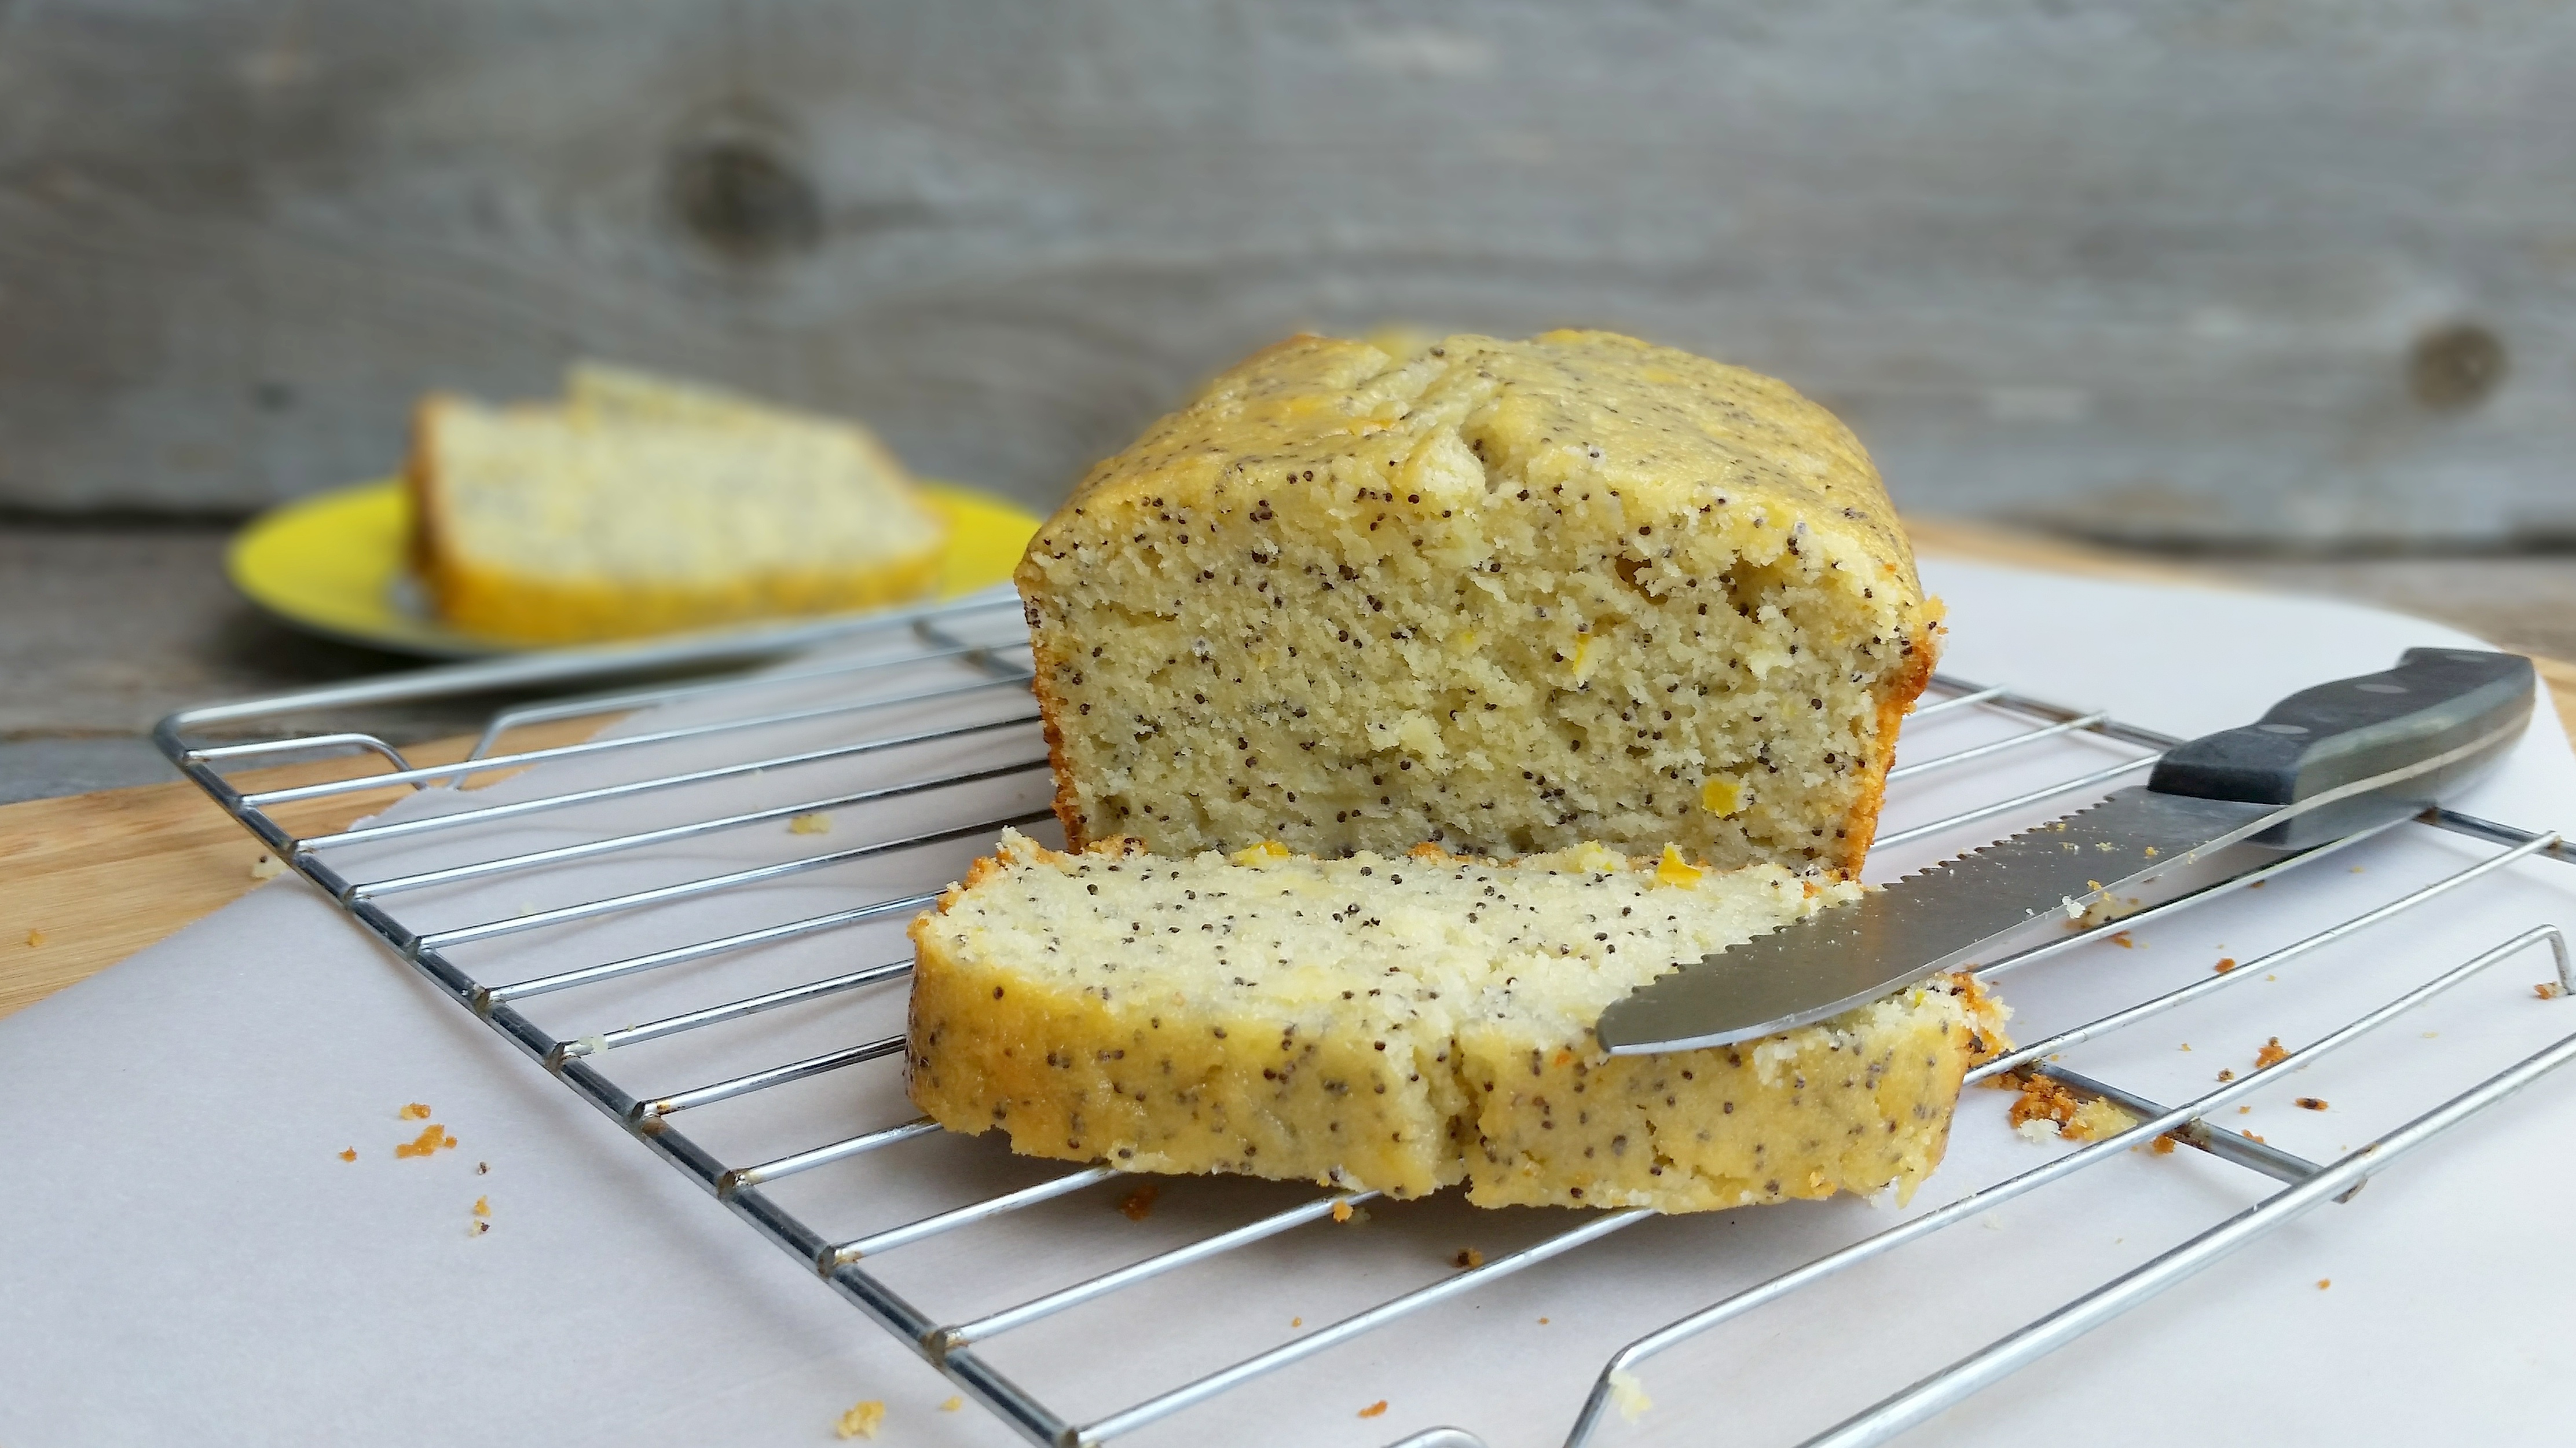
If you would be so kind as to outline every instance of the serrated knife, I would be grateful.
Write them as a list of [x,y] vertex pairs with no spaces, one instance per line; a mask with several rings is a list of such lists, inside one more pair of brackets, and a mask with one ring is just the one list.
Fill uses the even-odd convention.
[[2418,647],[2386,672],[2315,686],[2280,700],[2258,722],[2190,741],[2161,757],[2145,786],[2120,790],[2096,805],[1894,882],[1847,907],[1835,908],[1661,975],[1610,1006],[1597,1023],[1598,1040],[1615,1056],[1727,1045],[1818,1021],[1937,974],[1993,961],[2063,936],[2071,924],[2134,913],[2437,805],[2502,756],[2523,733],[2535,702],[2534,669],[2522,655]]

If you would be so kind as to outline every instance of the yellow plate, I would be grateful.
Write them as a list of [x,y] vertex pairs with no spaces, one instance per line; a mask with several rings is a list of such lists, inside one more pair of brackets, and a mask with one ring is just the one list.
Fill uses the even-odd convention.
[[[468,657],[520,651],[526,646],[468,634],[443,625],[430,612],[407,562],[411,505],[400,479],[385,479],[338,489],[279,507],[255,519],[234,540],[226,562],[231,582],[255,604],[292,624],[331,637],[390,650],[443,657]],[[1008,580],[1040,521],[1015,505],[956,485],[925,481],[923,490],[951,524],[938,596],[952,597]]]

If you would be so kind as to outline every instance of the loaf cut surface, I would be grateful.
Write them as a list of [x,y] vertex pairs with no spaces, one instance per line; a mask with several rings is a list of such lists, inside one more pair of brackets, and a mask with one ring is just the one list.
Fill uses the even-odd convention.
[[1855,897],[1859,888],[1764,865],[1726,873],[1582,846],[1505,865],[1426,848],[1409,855],[1313,859],[1271,844],[1174,860],[1111,841],[1065,855],[1007,833],[998,851],[918,922],[907,1065],[912,1100],[942,1126],[970,1134],[1000,1128],[1017,1152],[1160,1173],[1230,1172],[1416,1195],[1464,1181],[1472,1202],[1705,1210],[1843,1192],[1908,1194],[1939,1160],[1964,1070],[2001,1041],[1999,1009],[1962,980],[1942,980],[1754,1044],[1637,1058],[1608,1058],[1591,1035],[1601,1008],[1666,968]]
[[440,395],[418,409],[408,478],[415,510],[415,563],[442,619],[475,633],[527,643],[571,643],[890,603],[917,597],[935,584],[946,525],[883,446],[857,425],[775,409],[721,392],[593,363],[572,368],[561,403],[498,407]]
[[1773,861],[1857,872],[1872,833],[1899,721],[1932,671],[1938,605],[1923,599],[1908,547],[1866,452],[1832,415],[1771,378],[1609,333],[1562,331],[1519,342],[1458,335],[1403,357],[1357,342],[1302,336],[1256,354],[1090,473],[1035,539],[1019,571],[1059,783],[1056,809],[1073,844],[1134,834],[1172,856],[1275,839],[1302,853],[1401,852],[1419,841],[1507,857],[1597,841],[1640,852],[1670,844],[1726,867]]

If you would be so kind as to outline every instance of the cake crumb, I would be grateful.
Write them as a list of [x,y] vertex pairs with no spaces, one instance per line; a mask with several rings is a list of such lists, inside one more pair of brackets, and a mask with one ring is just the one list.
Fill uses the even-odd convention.
[[2328,1110],[2328,1102],[2321,1098],[2303,1096],[2295,1099],[2295,1105],[2301,1108],[2320,1112]]
[[476,1220],[471,1223],[469,1230],[469,1235],[478,1237],[488,1233],[492,1227],[488,1221]]
[[2250,1114],[2252,1107],[2249,1105],[2240,1105],[2238,1109],[2240,1114]]
[[2565,988],[2555,981],[2547,981],[2535,985],[2534,992],[2537,998],[2544,1000],[2554,999],[2566,994]]
[[42,930],[30,928],[26,936],[26,945],[30,948],[38,948],[44,945],[47,938]]
[[432,1109],[429,1105],[421,1103],[411,1103],[402,1107],[398,1113],[398,1120],[425,1120],[432,1115]]
[[413,1141],[396,1144],[394,1154],[397,1159],[416,1157],[427,1158],[442,1149],[451,1149],[457,1146],[457,1140],[438,1124],[432,1123]]
[[487,1218],[491,1215],[491,1211],[488,1200],[488,1196],[478,1196],[472,1208],[472,1214],[478,1218]]
[[2226,1083],[2235,1080],[2235,1074],[2231,1068],[2222,1068],[2216,1078],[2219,1083]]
[[2126,930],[2112,934],[2108,938],[2110,942],[2125,949],[2135,948],[2135,943]]
[[1143,1221],[1150,1215],[1159,1192],[1159,1186],[1150,1181],[1138,1185],[1121,1199],[1118,1204],[1119,1211],[1132,1221]]
[[2329,1289],[2331,1285],[2331,1278],[2319,1278],[2316,1284],[2317,1289],[2321,1291]]
[[1453,1265],[1461,1269],[1473,1269],[1481,1267],[1486,1259],[1478,1248],[1470,1246],[1461,1249],[1453,1258]]
[[2214,972],[2220,974],[2228,973],[2236,968],[2237,963],[2233,957],[2222,957],[2215,963]]
[[2021,1092],[2008,1111],[2008,1120],[2023,1138],[2044,1144],[2053,1139],[2081,1142],[2099,1141],[2135,1127],[2138,1118],[2106,1099],[2082,1096],[2054,1079],[2034,1073],[2008,1073],[2004,1079]]
[[1644,1390],[1641,1378],[1623,1368],[1610,1373],[1609,1381],[1612,1391],[1612,1402],[1624,1420],[1633,1423],[1652,1407],[1652,1402]]
[[2267,1069],[2287,1059],[2291,1053],[2282,1046],[2278,1037],[2274,1036],[2258,1051],[2255,1062],[2257,1070]]
[[1374,1418],[1383,1415],[1388,1409],[1388,1401],[1381,1399],[1358,1411],[1357,1416],[1364,1419]]
[[830,833],[833,826],[831,818],[826,814],[819,812],[808,812],[792,816],[789,825],[789,833],[797,835],[822,835]]
[[883,1424],[887,1410],[883,1400],[860,1401],[840,1416],[836,1425],[837,1436],[844,1440],[856,1438],[875,1439]]
[[1292,1317],[1291,1324],[1292,1329],[1302,1328],[1302,1316]]
[[284,863],[271,854],[263,852],[249,867],[249,877],[254,880],[263,881],[274,878],[283,873],[286,867]]
[[955,1412],[961,1409],[964,1401],[961,1395],[952,1395],[939,1405],[938,1411],[945,1412]]
[[2152,1153],[2158,1155],[2170,1155],[2176,1150],[2178,1143],[2174,1135],[2170,1133],[2158,1135],[2150,1145]]
[[2188,1052],[2193,1049],[2188,1042],[2180,1043],[2179,1050],[2184,1052]]
[[1332,1204],[1331,1213],[1334,1222],[1345,1223],[1351,1221],[1354,1215],[1354,1208],[1348,1200],[1337,1200]]
[[2266,1138],[2247,1129],[2241,1129],[2241,1135],[2247,1139],[2260,1144],[2268,1144]]
[[358,1157],[358,1151],[353,1147],[348,1147],[338,1153],[339,1159],[345,1162],[354,1162]]

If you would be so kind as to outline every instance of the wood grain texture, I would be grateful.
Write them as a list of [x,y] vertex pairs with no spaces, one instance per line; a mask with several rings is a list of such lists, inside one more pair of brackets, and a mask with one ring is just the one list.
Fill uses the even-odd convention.
[[[192,784],[184,781],[0,806],[0,960],[0,1015],[6,1015],[123,959],[265,883],[252,868],[267,854],[259,842]],[[335,831],[410,794],[406,785],[301,801],[278,808],[278,819],[301,836]],[[230,775],[245,792],[347,777],[349,763],[322,760]],[[542,748],[586,737],[603,723],[595,717],[515,730],[506,738],[510,748]],[[464,757],[472,739],[458,736],[404,751],[414,764],[444,763]],[[503,771],[467,778],[469,789],[507,777]],[[366,773],[390,767],[370,758]]]
[[2466,540],[2576,534],[2563,460],[2576,450],[2576,45],[2576,9],[2521,0],[2293,0],[2265,5],[1894,7],[1859,0],[1443,5],[1417,0],[843,3],[791,0],[296,5],[286,0],[104,0],[0,10],[0,505],[237,509],[383,472],[399,451],[408,401],[432,385],[533,394],[576,352],[670,368],[868,417],[922,470],[993,486],[1041,509],[1199,377],[1299,325],[1356,330],[1390,319],[1516,333],[1570,321],[1613,325],[1779,373],[1852,420],[1910,511],[2031,517],[2120,537]]

